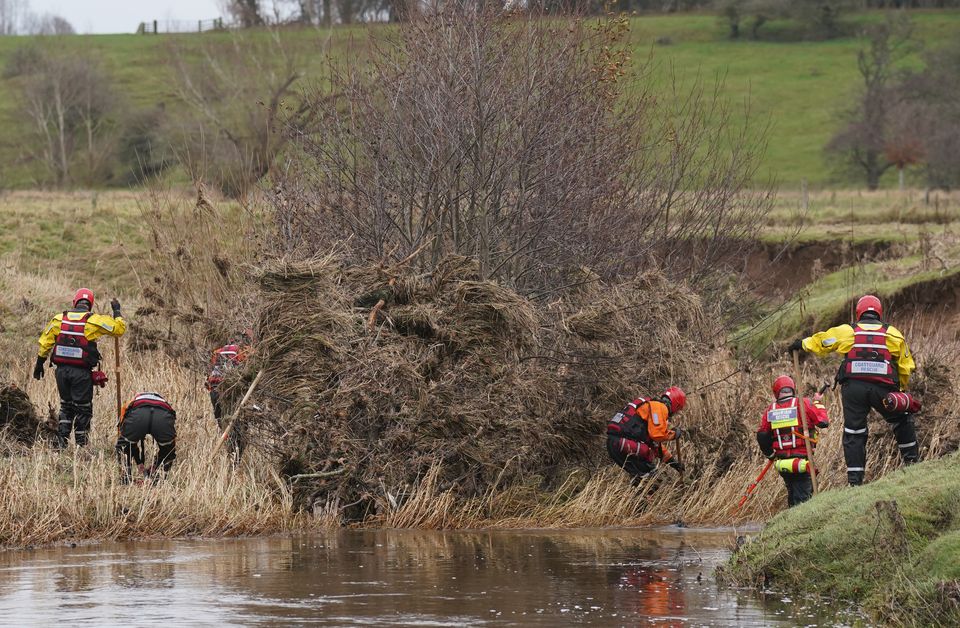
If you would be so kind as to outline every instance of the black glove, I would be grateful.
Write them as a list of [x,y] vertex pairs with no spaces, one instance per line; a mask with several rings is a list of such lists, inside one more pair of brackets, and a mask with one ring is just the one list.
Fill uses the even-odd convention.
[[111,301],[111,306],[114,319],[121,316],[121,306],[119,301],[115,297]]
[[44,366],[45,358],[38,356],[33,374],[34,379],[41,380],[44,376]]
[[678,440],[681,436],[682,432],[680,427],[674,427],[673,430],[675,435],[674,436],[674,440]]
[[678,472],[684,472],[684,465],[680,462],[676,460],[671,460],[666,464]]
[[798,352],[798,353],[802,351],[803,347],[802,346],[802,339],[797,339],[790,344],[787,349],[788,353]]

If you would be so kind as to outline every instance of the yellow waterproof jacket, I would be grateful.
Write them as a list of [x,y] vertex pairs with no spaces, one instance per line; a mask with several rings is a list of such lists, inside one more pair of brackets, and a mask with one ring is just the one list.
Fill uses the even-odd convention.
[[[95,314],[91,314],[84,327],[84,335],[91,343],[104,336],[120,337],[126,332],[126,324],[122,317],[114,318],[110,316]],[[60,331],[64,313],[71,320],[79,320],[87,313],[84,311],[69,311],[57,315],[53,318],[40,335],[38,356],[44,358],[48,357],[55,344],[56,339]]]
[[[831,353],[837,353],[845,355],[853,349],[855,338],[854,327],[848,324],[843,324],[803,339],[802,344],[804,350],[819,356],[824,356]],[[906,390],[911,375],[916,367],[911,353],[902,333],[890,324],[886,330],[886,342],[887,348],[896,360],[900,390]],[[878,330],[883,326],[878,323],[860,322],[859,326],[866,330]]]

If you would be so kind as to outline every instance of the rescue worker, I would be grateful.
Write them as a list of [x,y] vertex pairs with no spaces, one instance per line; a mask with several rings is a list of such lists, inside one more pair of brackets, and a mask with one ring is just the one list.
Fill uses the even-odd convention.
[[793,342],[789,347],[790,352],[802,350],[822,356],[832,353],[844,354],[836,379],[841,385],[844,423],[843,446],[848,483],[853,486],[862,484],[864,479],[868,430],[867,417],[872,407],[892,426],[901,456],[907,465],[919,461],[919,451],[912,412],[885,408],[883,402],[888,393],[906,389],[911,375],[915,369],[915,363],[902,333],[894,327],[884,322],[881,303],[877,296],[867,295],[860,298],[856,306],[857,322],[851,325],[844,324]]
[[607,426],[607,449],[611,459],[633,477],[633,484],[638,484],[640,479],[649,474],[657,467],[656,458],[681,473],[684,467],[663,447],[666,441],[675,440],[680,437],[680,428],[670,428],[669,418],[682,410],[685,405],[685,394],[679,387],[670,387],[658,399],[640,397],[629,403],[611,419]]
[[76,293],[73,300],[73,308],[55,316],[43,331],[39,339],[39,351],[33,375],[38,381],[44,377],[44,364],[47,358],[56,366],[56,378],[60,401],[56,446],[60,449],[66,448],[73,430],[77,446],[85,446],[88,442],[88,435],[91,425],[94,378],[92,371],[99,365],[100,355],[97,345],[98,339],[104,336],[118,337],[123,335],[127,326],[121,315],[120,303],[116,298],[111,301],[112,317],[93,313],[94,295],[89,289],[81,288]]
[[[158,477],[161,472],[169,472],[176,457],[176,414],[173,408],[162,396],[155,392],[140,392],[123,409],[118,427],[118,437],[116,449],[121,466],[123,482],[128,484],[132,478],[131,458],[135,463],[143,477]],[[143,442],[148,433],[159,446],[153,466],[145,470],[145,457]]]
[[[249,345],[252,341],[253,333],[248,329],[241,333],[239,341],[233,340],[228,344],[214,350],[211,358],[209,374],[206,383],[206,387],[209,392],[214,414],[218,427],[221,431],[225,429],[222,408],[220,401],[219,387],[227,373],[241,364],[245,361]],[[236,425],[231,432],[228,442],[229,450],[239,458],[244,447],[244,440],[241,427]]]
[[[775,400],[763,414],[756,438],[762,452],[767,458],[774,461],[774,467],[786,483],[788,502],[791,507],[806,501],[812,496],[812,480],[810,475],[808,457],[808,444],[804,437],[799,404],[795,382],[791,377],[783,375],[773,380],[772,389]],[[821,401],[823,396],[818,392],[813,399],[803,398],[807,432],[813,442],[809,443],[810,450],[815,449],[817,428],[822,429],[829,427],[827,412]]]

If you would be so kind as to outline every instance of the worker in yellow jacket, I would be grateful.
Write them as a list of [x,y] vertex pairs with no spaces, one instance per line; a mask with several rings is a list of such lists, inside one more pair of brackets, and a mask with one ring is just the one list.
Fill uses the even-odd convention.
[[87,445],[93,410],[92,406],[94,381],[93,370],[99,365],[100,357],[96,341],[103,336],[119,337],[126,331],[126,324],[121,316],[120,304],[116,298],[111,301],[113,317],[92,313],[94,294],[88,289],[82,288],[77,291],[73,301],[73,308],[55,316],[43,331],[39,339],[39,351],[33,375],[38,381],[44,377],[44,365],[47,359],[57,366],[56,379],[61,402],[57,436],[57,446],[62,449],[68,444],[71,431],[75,431],[76,445],[81,446]]
[[820,356],[836,353],[845,355],[836,378],[841,385],[844,421],[843,447],[849,485],[861,485],[864,478],[868,429],[867,417],[871,409],[877,410],[892,427],[902,458],[907,465],[920,460],[913,415],[910,411],[891,410],[884,406],[883,400],[892,391],[906,390],[911,375],[916,367],[911,353],[902,333],[893,326],[882,321],[882,306],[880,300],[871,294],[860,298],[856,308],[857,322],[852,325],[844,324],[796,341],[788,347],[790,351],[804,350]]

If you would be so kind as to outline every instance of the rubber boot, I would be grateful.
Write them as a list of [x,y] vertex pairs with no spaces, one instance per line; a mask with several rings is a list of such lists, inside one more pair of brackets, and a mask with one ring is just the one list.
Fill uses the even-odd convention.
[[919,461],[919,450],[913,418],[912,414],[905,414],[893,423],[893,430],[901,456],[905,464],[909,465]]

